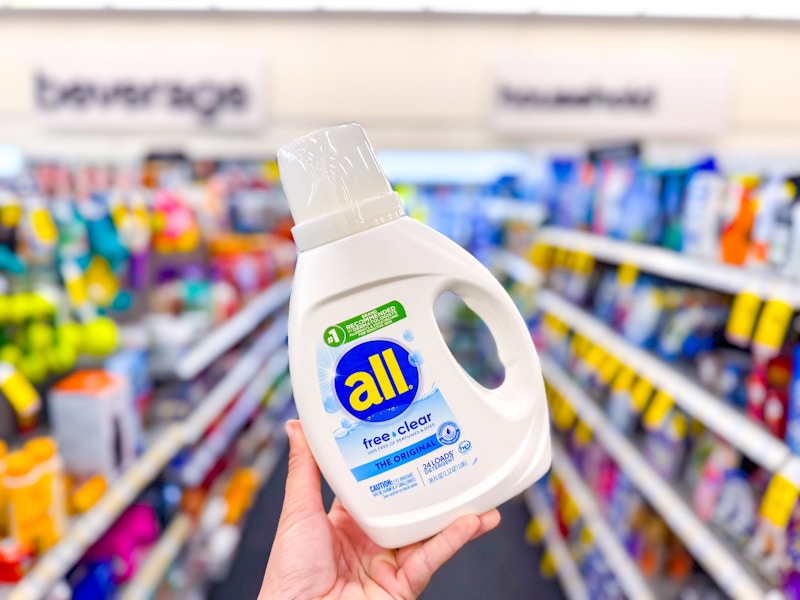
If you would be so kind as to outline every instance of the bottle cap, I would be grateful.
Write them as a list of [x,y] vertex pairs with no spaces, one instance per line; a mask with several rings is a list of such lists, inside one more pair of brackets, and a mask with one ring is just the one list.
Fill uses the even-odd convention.
[[401,217],[405,214],[400,198],[391,188],[384,174],[362,127],[353,123],[320,130],[297,139],[281,148],[278,153],[278,161],[282,183],[295,224],[292,232],[299,251],[303,251],[365,230]]

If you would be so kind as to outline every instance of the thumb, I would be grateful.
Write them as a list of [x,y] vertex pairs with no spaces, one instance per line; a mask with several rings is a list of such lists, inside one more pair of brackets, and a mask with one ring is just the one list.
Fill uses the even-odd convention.
[[301,423],[297,420],[290,420],[285,424],[290,446],[289,463],[284,502],[283,512],[306,511],[324,511],[321,494],[320,472],[306,440]]

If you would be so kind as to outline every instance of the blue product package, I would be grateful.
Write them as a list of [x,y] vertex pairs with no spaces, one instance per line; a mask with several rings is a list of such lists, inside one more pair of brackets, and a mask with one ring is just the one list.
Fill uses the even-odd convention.
[[787,424],[785,436],[785,441],[793,453],[800,453],[800,344],[793,350],[791,384],[789,390],[789,404],[787,414]]
[[665,247],[677,251],[681,251],[681,216],[684,188],[688,179],[687,172],[683,170],[669,170],[661,173],[660,203],[663,222],[661,226],[661,235],[658,242]]
[[111,563],[106,561],[89,564],[84,571],[81,571],[82,576],[75,584],[72,591],[72,600],[111,600],[116,594],[117,588],[113,580],[113,569]]
[[622,199],[620,221],[618,225],[617,236],[628,241],[644,243],[656,243],[661,236],[662,224],[662,217],[660,204],[658,196],[658,180],[654,172],[639,167],[635,172],[631,184]]

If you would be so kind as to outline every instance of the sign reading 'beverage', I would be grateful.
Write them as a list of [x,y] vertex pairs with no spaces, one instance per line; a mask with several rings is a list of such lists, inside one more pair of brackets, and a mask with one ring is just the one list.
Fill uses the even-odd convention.
[[240,131],[251,130],[261,124],[262,110],[262,86],[260,65],[250,57],[217,55],[205,57],[171,56],[136,57],[69,55],[45,57],[38,59],[33,72],[33,88],[36,114],[42,125],[51,129],[111,131],[116,130],[177,130]]

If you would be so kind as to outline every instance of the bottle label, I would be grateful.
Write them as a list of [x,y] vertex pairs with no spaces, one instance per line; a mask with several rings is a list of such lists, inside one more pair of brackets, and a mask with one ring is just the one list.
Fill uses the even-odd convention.
[[401,302],[393,301],[360,315],[327,327],[324,331],[317,350],[319,381],[325,410],[330,419],[332,434],[352,475],[372,497],[386,499],[416,488],[434,485],[475,463],[472,444],[466,437],[442,393],[423,368],[424,356],[415,348],[413,331],[405,326],[406,312]]

